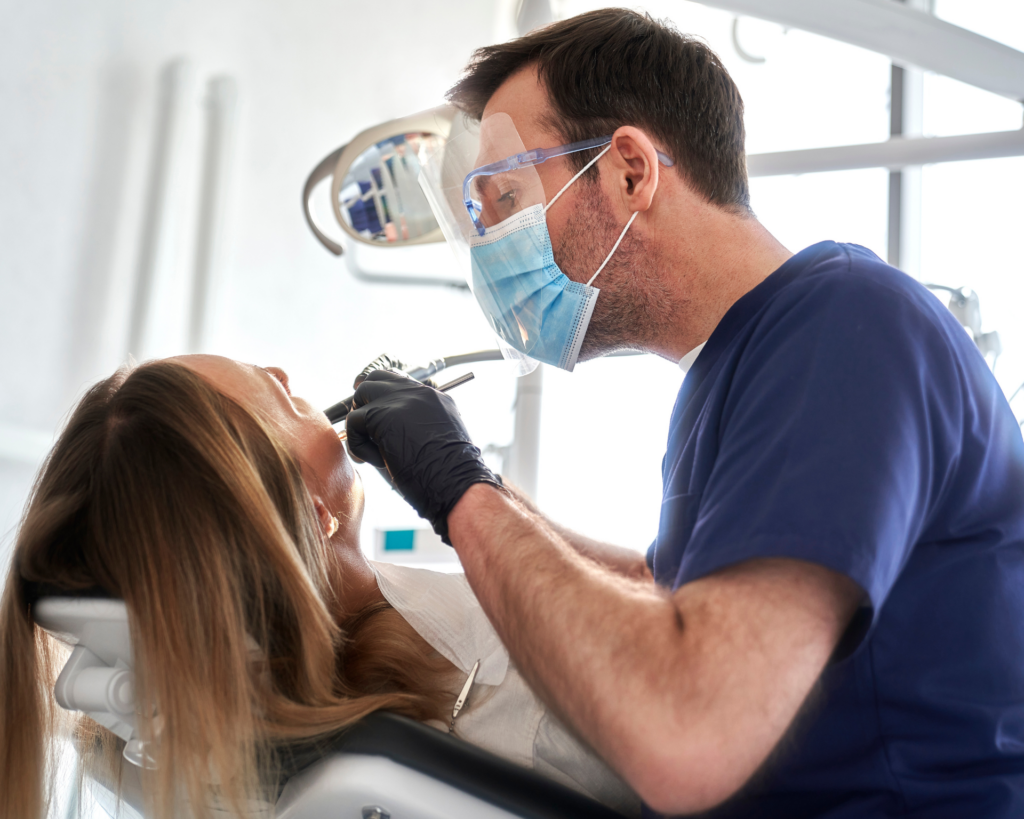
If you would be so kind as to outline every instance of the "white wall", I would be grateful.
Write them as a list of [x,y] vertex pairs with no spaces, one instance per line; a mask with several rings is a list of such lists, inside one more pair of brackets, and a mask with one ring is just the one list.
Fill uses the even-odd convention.
[[184,299],[192,268],[206,81],[224,73],[238,81],[239,108],[223,265],[210,351],[285,367],[302,393],[326,406],[344,395],[353,375],[366,361],[385,350],[426,357],[463,351],[459,325],[481,323],[471,302],[460,294],[439,291],[402,292],[359,284],[312,238],[301,216],[300,195],[304,178],[320,158],[367,126],[436,105],[475,47],[493,41],[498,4],[474,2],[425,3],[399,0],[389,3],[251,0],[46,1],[4,4],[0,39],[0,350],[0,534],[0,565],[40,456],[82,387],[112,372],[128,355],[128,328],[152,158],[160,73],[172,59],[187,59],[194,78],[170,218],[172,241],[161,272],[162,302],[145,349],[131,351],[142,358],[182,351],[185,335]]

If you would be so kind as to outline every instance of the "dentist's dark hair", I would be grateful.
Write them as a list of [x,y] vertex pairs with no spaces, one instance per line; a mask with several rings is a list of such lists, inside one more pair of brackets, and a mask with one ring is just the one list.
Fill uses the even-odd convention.
[[[447,92],[448,101],[478,121],[492,95],[512,74],[534,64],[547,90],[554,113],[552,129],[568,143],[606,135],[627,124],[644,130],[675,162],[675,166],[693,188],[709,202],[742,216],[750,213],[744,141],[743,104],[739,91],[716,54],[700,39],[679,33],[672,25],[626,9],[606,7],[540,28],[520,38],[475,50],[464,77]],[[570,155],[569,160],[578,171],[593,155],[590,151]],[[595,168],[584,177],[597,178]]]

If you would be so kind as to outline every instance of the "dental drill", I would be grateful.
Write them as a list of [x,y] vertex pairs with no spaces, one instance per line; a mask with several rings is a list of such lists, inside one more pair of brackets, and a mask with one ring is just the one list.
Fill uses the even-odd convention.
[[[496,349],[492,349],[436,359],[423,366],[408,370],[406,374],[418,381],[422,381],[451,366],[496,360],[502,360],[502,353]],[[331,423],[336,424],[342,421],[353,408],[354,394],[328,408],[324,411]],[[441,387],[440,391],[444,392],[469,380],[473,377],[470,373],[468,377],[460,378]]]
[[[439,392],[445,393],[454,388],[475,378],[474,372],[469,372],[437,388]],[[352,409],[351,403],[354,396],[346,400],[349,404],[348,408],[339,420],[343,420]],[[347,438],[347,430],[343,430],[338,433],[338,438],[344,442]],[[346,402],[341,402],[330,409],[334,409]],[[327,416],[330,418],[330,411]]]

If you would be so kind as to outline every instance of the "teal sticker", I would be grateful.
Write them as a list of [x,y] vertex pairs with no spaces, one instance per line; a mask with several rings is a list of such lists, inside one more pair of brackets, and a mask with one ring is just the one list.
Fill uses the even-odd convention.
[[414,544],[415,530],[393,530],[385,532],[384,541],[384,551],[410,551],[414,549]]

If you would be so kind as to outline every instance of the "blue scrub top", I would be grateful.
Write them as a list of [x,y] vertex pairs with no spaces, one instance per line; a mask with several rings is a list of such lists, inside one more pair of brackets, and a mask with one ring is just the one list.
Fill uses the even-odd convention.
[[822,242],[799,253],[736,303],[723,318],[684,380],[673,412],[663,472],[664,492],[658,536],[647,556],[656,581],[671,589],[750,558],[785,557],[811,561],[847,575],[863,588],[867,597],[814,696],[763,770],[733,799],[707,815],[716,817],[857,817],[991,818],[1024,816],[1024,444],[1018,424],[979,351],[942,303],[919,284],[859,246]]

